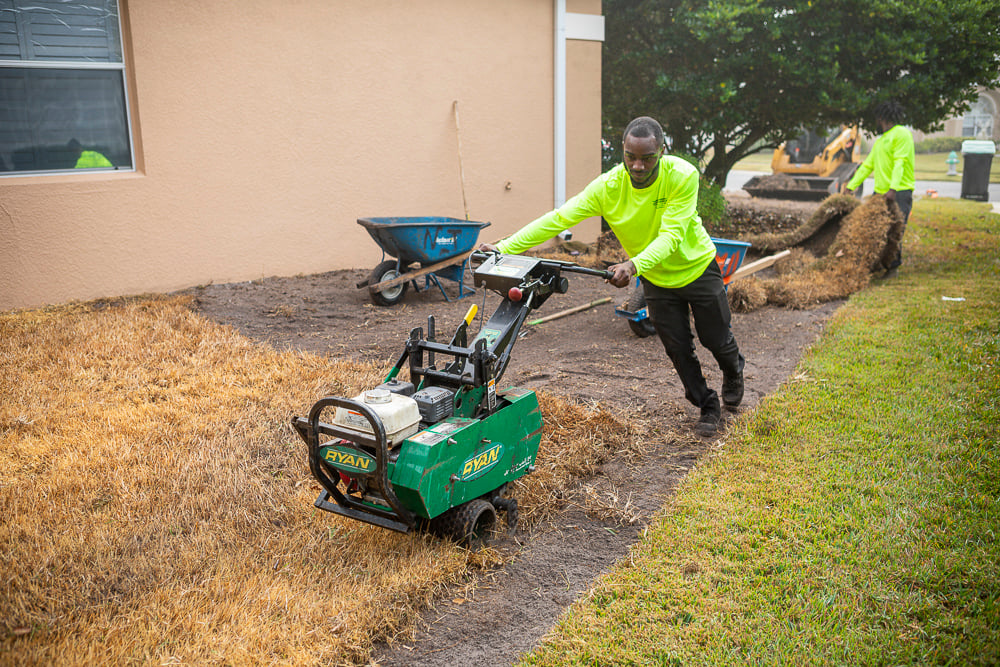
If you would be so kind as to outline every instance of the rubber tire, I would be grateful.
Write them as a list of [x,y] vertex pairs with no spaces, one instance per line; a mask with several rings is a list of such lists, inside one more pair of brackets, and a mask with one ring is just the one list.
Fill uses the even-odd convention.
[[[655,329],[649,317],[639,321],[629,319],[629,324],[630,328],[634,334],[641,338],[649,337],[655,334]],[[626,304],[626,310],[632,312],[636,312],[647,305],[642,288],[637,286],[633,290]]]
[[481,498],[477,498],[451,509],[432,520],[431,527],[433,532],[443,537],[448,537],[465,546],[475,548],[486,545],[496,522],[496,512],[494,506],[489,502]]
[[[405,282],[400,285],[384,291],[378,292],[371,292],[372,301],[377,305],[384,306],[391,306],[400,302],[404,296],[409,286],[409,282]],[[370,275],[368,285],[374,285],[391,280],[401,275],[397,269],[397,262],[394,260],[386,260],[376,266]]]

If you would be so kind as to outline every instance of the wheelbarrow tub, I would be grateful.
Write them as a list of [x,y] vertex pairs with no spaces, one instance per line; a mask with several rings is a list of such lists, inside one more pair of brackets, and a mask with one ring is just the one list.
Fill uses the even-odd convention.
[[415,217],[370,217],[357,220],[387,255],[397,258],[403,266],[417,262],[423,265],[436,263],[471,251],[477,242],[479,231],[491,223],[436,216]]
[[719,265],[723,278],[724,284],[728,285],[731,280],[733,275],[740,267],[745,259],[746,251],[751,245],[751,243],[739,241],[716,238],[711,239],[716,247],[716,260]]

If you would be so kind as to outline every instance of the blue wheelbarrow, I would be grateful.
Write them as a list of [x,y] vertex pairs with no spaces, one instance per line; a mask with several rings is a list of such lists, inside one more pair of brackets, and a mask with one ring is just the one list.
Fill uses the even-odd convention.
[[[647,337],[656,333],[648,314],[643,290],[637,278],[636,283],[627,302],[615,310],[616,315],[628,319],[631,330],[639,337]],[[723,281],[726,287],[742,264],[747,250],[751,244],[745,242],[721,239],[712,237],[712,240],[716,247],[716,259],[723,276]]]
[[475,293],[475,289],[464,287],[464,277],[469,255],[478,240],[479,231],[491,223],[436,216],[417,217],[377,217],[357,219],[358,224],[362,225],[383,251],[383,259],[374,269],[367,280],[357,284],[359,288],[367,287],[374,304],[384,306],[391,306],[401,301],[410,284],[419,292],[418,278],[424,278],[424,289],[429,288],[432,283],[439,288],[447,301],[451,301],[438,278],[444,278],[458,283],[460,298]]

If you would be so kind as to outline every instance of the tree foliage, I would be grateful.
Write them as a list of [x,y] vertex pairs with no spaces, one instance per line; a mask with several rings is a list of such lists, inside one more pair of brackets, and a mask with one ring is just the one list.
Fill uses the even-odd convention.
[[874,131],[873,108],[884,99],[899,99],[907,109],[907,124],[919,130],[931,131],[946,118],[966,110],[978,84],[993,86],[998,81],[1000,41],[1000,3],[992,0],[790,0],[604,0],[606,23],[603,91],[605,136],[619,149],[621,132],[633,116],[650,115],[662,122],[673,152],[692,154],[705,163],[705,174],[721,186],[734,163],[756,150],[775,147],[805,127],[826,127],[857,123]]

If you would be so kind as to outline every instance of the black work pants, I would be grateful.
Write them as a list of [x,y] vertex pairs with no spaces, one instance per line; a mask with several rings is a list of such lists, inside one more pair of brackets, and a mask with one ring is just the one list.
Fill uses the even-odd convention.
[[683,384],[687,400],[702,410],[721,410],[717,392],[708,387],[696,354],[690,320],[692,314],[699,340],[714,356],[725,376],[735,376],[742,372],[745,362],[731,329],[731,314],[721,272],[716,261],[712,261],[701,276],[688,285],[678,288],[665,288],[657,286],[641,278],[649,316],[656,331]]
[[[895,201],[902,214],[903,220],[903,232],[904,234],[913,203],[913,190],[898,190],[895,195]],[[896,252],[896,255],[891,262],[888,268],[892,269],[902,265],[901,251],[902,241],[900,237],[899,247]]]

